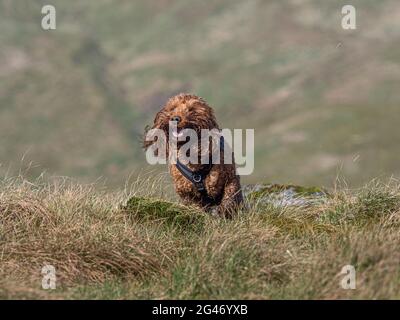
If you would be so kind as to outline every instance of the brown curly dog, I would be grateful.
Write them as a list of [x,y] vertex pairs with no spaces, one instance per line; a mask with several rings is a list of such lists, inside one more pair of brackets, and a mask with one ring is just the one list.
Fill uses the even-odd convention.
[[[189,94],[180,94],[169,99],[164,107],[157,113],[152,128],[146,128],[145,135],[152,129],[162,129],[166,138],[166,148],[168,155],[170,150],[169,125],[172,120],[176,125],[176,130],[173,134],[176,138],[183,129],[192,129],[199,136],[197,145],[199,158],[197,163],[186,162],[185,164],[179,162],[182,142],[177,142],[178,162],[173,163],[169,160],[169,170],[173,179],[175,190],[185,204],[195,205],[208,212],[212,212],[224,217],[231,217],[243,203],[243,199],[239,177],[236,173],[236,168],[232,152],[232,161],[224,161],[224,149],[226,145],[222,137],[222,145],[217,149],[221,159],[216,163],[208,159],[209,164],[199,161],[206,153],[210,159],[215,149],[213,143],[207,138],[206,148],[201,143],[202,139],[200,133],[203,128],[220,132],[213,110],[202,98]],[[146,137],[142,146],[147,150],[157,140]]]

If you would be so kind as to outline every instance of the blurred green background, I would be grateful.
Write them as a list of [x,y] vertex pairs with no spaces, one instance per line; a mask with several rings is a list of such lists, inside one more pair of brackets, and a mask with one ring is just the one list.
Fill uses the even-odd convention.
[[[149,167],[140,146],[140,135],[169,96],[182,92],[190,92],[205,98],[215,109],[220,125],[226,128],[254,128],[256,147],[255,172],[241,179],[245,182],[261,181],[332,186],[338,174],[354,187],[377,177],[400,176],[400,2],[396,0],[321,1],[313,0],[215,0],[201,1],[189,0],[92,0],[68,1],[0,0],[0,174],[8,176],[22,173],[34,177],[45,171],[51,175],[73,176],[82,181],[93,181],[100,177],[112,188],[123,186],[128,176],[150,171],[165,172],[167,167]],[[55,5],[57,12],[57,30],[45,31],[41,28],[41,7],[46,4]],[[341,7],[350,3],[357,8],[357,30],[343,30],[341,26]]]

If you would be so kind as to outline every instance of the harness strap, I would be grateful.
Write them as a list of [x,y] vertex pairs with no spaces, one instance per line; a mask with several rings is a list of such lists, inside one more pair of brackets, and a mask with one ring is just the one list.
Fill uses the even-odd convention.
[[[177,159],[176,167],[184,177],[190,181],[206,201],[212,203],[216,201],[209,196],[205,187],[204,180],[208,175],[212,167],[211,163],[207,168],[196,171],[191,170]],[[224,151],[224,139],[221,135],[220,142],[220,150]]]
[[211,169],[211,166],[209,166],[205,169],[203,170],[193,171],[183,164],[177,158],[176,168],[180,171],[182,175],[190,181],[192,182],[192,183],[196,188],[199,192],[206,191],[204,183],[204,181]]

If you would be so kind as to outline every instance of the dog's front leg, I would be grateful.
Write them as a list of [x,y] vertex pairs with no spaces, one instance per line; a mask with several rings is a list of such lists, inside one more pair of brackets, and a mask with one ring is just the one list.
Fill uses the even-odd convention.
[[222,217],[231,218],[235,212],[239,209],[243,202],[243,197],[239,180],[237,177],[225,185],[223,197],[220,204],[217,208],[218,215]]

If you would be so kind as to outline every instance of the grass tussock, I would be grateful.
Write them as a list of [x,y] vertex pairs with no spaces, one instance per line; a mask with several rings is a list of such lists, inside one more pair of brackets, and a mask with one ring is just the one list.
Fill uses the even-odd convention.
[[164,223],[169,226],[183,231],[192,230],[201,230],[204,225],[205,219],[205,214],[196,208],[191,208],[172,202],[155,198],[132,196],[127,202],[127,204],[121,206],[122,211],[128,215],[132,215],[135,220],[142,222],[157,222]]
[[97,283],[115,277],[142,277],[146,274],[162,272],[164,263],[174,250],[167,238],[163,246],[158,246],[155,239],[160,239],[160,235],[156,234],[156,230],[147,230],[133,221],[123,212],[118,209],[116,202],[118,198],[99,192],[95,192],[91,186],[83,187],[59,181],[52,185],[33,185],[26,182],[18,183],[14,181],[3,186],[0,198],[0,220],[1,236],[0,241],[2,278],[23,279],[37,277],[44,265],[49,264],[56,266],[58,279],[67,286],[76,283]]
[[[84,186],[65,180],[56,180],[50,183],[30,183],[23,179],[3,180],[0,189],[0,298],[46,298],[63,299],[67,298],[112,299],[130,298],[263,299],[393,298],[400,298],[400,190],[397,181],[386,185],[374,182],[358,190],[336,189],[326,201],[307,207],[295,206],[279,207],[254,205],[231,220],[216,218],[156,195],[142,193],[150,188],[139,184],[120,192],[110,193],[91,185]],[[49,263],[56,268],[57,289],[45,291],[41,287],[41,268]],[[356,270],[356,290],[344,290],[340,284],[342,277],[341,270],[344,265],[353,265]]]

